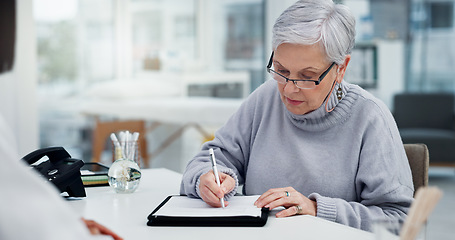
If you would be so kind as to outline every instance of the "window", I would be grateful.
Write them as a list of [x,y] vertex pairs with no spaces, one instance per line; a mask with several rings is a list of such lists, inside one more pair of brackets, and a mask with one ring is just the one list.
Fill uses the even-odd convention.
[[225,62],[224,65],[226,69],[235,70],[249,70],[251,78],[251,88],[254,89],[265,81],[264,58],[265,42],[265,22],[264,11],[265,5],[264,1],[249,1],[229,3],[228,0],[226,5],[224,18],[226,35],[224,55]]
[[71,0],[69,4],[56,0],[35,0],[35,13],[37,32],[40,88],[52,89],[58,87],[54,92],[80,91],[94,82],[107,81],[119,79],[147,78],[149,73],[158,72],[174,72],[193,71],[246,70],[251,73],[253,85],[258,87],[264,80],[263,66],[264,60],[264,14],[265,2],[261,0],[235,1],[229,0],[204,1],[198,0],[173,0],[169,1],[157,0],[150,1],[138,0]]
[[46,89],[45,92],[70,92],[80,90],[76,87],[92,81],[100,81],[112,79],[114,75],[114,20],[113,3],[109,0],[92,1],[88,0],[75,0],[64,2],[56,0],[35,0],[34,5],[37,34],[38,68],[38,81],[41,90]]
[[454,64],[455,49],[452,43],[454,40],[453,15],[454,1],[436,1],[424,2],[415,0],[411,2],[410,25],[409,29],[410,39],[408,46],[409,61],[406,63],[408,67],[407,88],[408,91],[422,91],[426,92],[449,91],[455,91],[455,87],[453,77],[455,73],[453,68]]
[[430,12],[431,18],[430,25],[431,23],[431,28],[435,29],[444,28],[452,28],[453,24],[453,9],[454,7],[453,2],[435,2],[430,4]]
[[139,77],[148,72],[153,71],[175,72],[184,71],[187,63],[195,61],[196,55],[196,43],[197,39],[196,26],[196,1],[184,0],[160,1],[144,1],[136,0],[130,2],[130,12],[128,12],[126,18],[131,17],[131,32],[126,32],[127,35],[131,33],[132,47],[132,60],[133,66],[132,77]]

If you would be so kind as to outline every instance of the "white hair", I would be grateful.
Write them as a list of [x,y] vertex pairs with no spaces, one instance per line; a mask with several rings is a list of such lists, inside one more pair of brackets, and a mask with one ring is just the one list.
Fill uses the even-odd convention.
[[319,43],[326,55],[328,60],[337,64],[341,64],[344,62],[346,55],[350,54],[354,46],[355,40],[355,19],[353,15],[346,6],[339,4],[334,4],[332,0],[300,0],[288,8],[279,16],[274,25],[273,30],[272,44],[274,51],[281,43],[287,43],[307,45],[311,45]]

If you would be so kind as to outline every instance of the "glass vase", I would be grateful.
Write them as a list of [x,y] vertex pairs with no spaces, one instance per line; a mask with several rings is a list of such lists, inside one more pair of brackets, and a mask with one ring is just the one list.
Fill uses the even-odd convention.
[[119,142],[114,145],[114,162],[109,169],[108,173],[109,185],[118,193],[133,193],[138,188],[140,181],[141,177],[141,173],[139,165],[139,150],[137,142]]

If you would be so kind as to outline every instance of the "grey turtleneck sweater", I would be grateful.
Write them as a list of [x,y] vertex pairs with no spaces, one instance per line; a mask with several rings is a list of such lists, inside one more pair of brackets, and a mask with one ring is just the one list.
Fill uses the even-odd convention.
[[[381,219],[404,219],[413,199],[413,186],[410,168],[396,124],[390,112],[383,103],[358,86],[344,82],[342,85],[344,96],[339,102],[333,90],[328,100],[328,109],[337,106],[330,114],[325,111],[325,103],[314,111],[303,115],[296,115],[288,111],[282,102],[275,81],[269,80],[250,95],[239,109],[215,135],[215,139],[204,144],[201,151],[189,162],[182,179],[181,193],[194,197],[199,197],[199,176],[211,170],[208,149],[214,148],[219,170],[231,175],[239,185],[243,185],[243,194],[248,195],[261,194],[270,189],[290,186],[311,199],[317,201],[317,216],[328,220],[371,231],[372,220]],[[233,196],[237,191],[237,187],[225,197]]]

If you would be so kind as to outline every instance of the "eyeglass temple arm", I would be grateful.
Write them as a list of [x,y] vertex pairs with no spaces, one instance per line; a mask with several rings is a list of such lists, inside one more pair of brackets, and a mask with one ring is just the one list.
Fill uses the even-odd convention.
[[332,62],[332,63],[328,69],[319,77],[319,81],[315,83],[317,84],[315,85],[319,85],[319,84],[324,78],[335,64],[335,62]]
[[268,63],[267,68],[271,68],[273,61],[274,51],[272,51],[270,58]]

